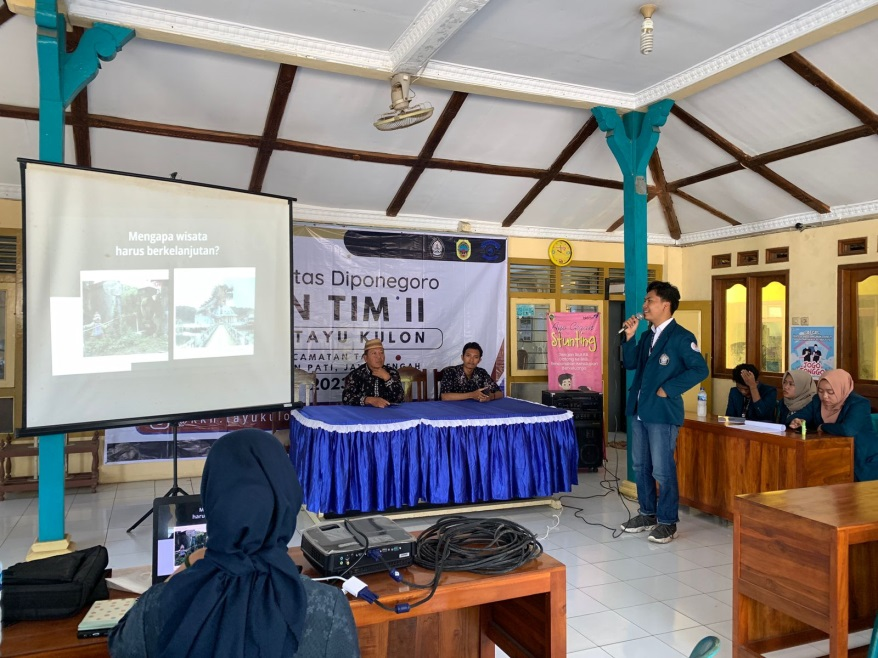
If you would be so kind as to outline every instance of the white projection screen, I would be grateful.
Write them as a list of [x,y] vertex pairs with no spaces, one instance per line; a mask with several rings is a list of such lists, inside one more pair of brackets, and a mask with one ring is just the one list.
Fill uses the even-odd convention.
[[25,300],[24,309],[24,422],[19,433],[26,436],[220,416],[246,411],[277,409],[291,403],[291,249],[292,199],[167,180],[22,160]]

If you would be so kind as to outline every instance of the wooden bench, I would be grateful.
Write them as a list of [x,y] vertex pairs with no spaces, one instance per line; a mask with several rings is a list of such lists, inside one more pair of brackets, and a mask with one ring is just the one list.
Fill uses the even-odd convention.
[[[98,431],[94,433],[90,439],[73,439],[67,438],[65,448],[65,488],[90,487],[94,493],[98,485],[99,447]],[[35,457],[39,455],[38,439],[28,438],[15,438],[8,435],[0,444],[0,501],[5,500],[6,492],[21,491],[33,491],[38,489],[38,476],[12,476],[12,458]],[[69,472],[69,458],[70,454],[92,454],[91,471]]]

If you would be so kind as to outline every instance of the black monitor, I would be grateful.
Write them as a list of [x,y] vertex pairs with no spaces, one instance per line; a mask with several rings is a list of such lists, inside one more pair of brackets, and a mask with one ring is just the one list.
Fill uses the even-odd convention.
[[207,522],[200,495],[156,498],[153,504],[153,542],[152,583],[164,581],[184,560],[188,553],[198,548],[206,546],[207,536]]

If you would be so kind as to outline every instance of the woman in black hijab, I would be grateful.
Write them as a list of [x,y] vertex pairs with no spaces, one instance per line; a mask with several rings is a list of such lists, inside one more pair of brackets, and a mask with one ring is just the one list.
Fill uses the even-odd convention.
[[349,604],[341,590],[303,578],[287,552],[303,497],[295,471],[279,442],[272,435],[258,430],[240,430],[223,436],[212,446],[203,471],[201,494],[208,526],[208,542],[203,556],[165,582],[151,587],[112,631],[109,638],[110,654],[122,658],[171,658],[195,656],[281,658],[349,658],[359,656],[357,634]]

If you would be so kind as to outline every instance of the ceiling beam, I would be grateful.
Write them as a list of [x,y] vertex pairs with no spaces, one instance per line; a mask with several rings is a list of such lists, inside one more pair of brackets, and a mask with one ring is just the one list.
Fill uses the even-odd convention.
[[675,240],[680,239],[681,235],[680,227],[671,196],[667,189],[667,184],[660,158],[658,148],[656,147],[649,161],[649,168],[657,191],[657,195],[668,227],[669,233]]
[[442,46],[490,0],[429,0],[412,22],[390,49],[389,56],[393,73],[408,73],[414,75],[419,74]]
[[555,181],[586,185],[610,189],[623,189],[623,185],[622,181],[607,179],[585,175],[561,172],[555,177]]
[[5,3],[0,8],[0,27],[16,15],[10,9]]
[[401,209],[417,181],[425,170],[427,164],[432,158],[435,151],[469,94],[461,92],[454,92],[445,106],[441,115],[435,124],[423,146],[415,164],[411,169],[392,200],[386,211],[387,216],[396,217]]
[[706,203],[680,190],[677,190],[672,193],[688,202],[708,212],[721,219],[731,225],[735,226],[740,225],[740,222],[725,214]]
[[273,92],[266,117],[266,121],[254,163],[249,186],[249,192],[261,192],[271,156],[275,149],[280,126],[289,98],[297,70],[297,67],[287,64],[280,64],[278,71]]
[[525,196],[502,222],[502,227],[509,227],[520,217],[523,212],[536,198],[545,187],[555,180],[563,167],[578,150],[597,128],[597,121],[592,115],[583,125],[551,165],[543,174]]
[[[859,126],[831,134],[750,157],[751,162],[764,165],[773,162],[829,147],[875,134],[868,126]],[[674,181],[668,183],[668,190],[674,194],[679,188],[742,170],[744,165],[736,161],[710,170]]]
[[874,130],[867,126],[859,126],[834,133],[751,157],[751,161],[761,165],[833,146],[875,134]]
[[[70,116],[72,127],[76,165],[84,167],[91,167],[90,130],[88,124],[88,87],[86,86],[79,93],[70,104]],[[66,42],[66,49],[68,53],[75,53],[85,29],[75,26],[68,36]]]
[[35,108],[31,108],[2,104],[0,104],[0,118],[8,118],[39,121],[39,111]]
[[103,128],[176,138],[252,147],[258,148],[261,137],[254,135],[249,135],[166,124],[126,119],[102,115],[88,115],[88,125],[93,128]]
[[746,168],[761,176],[788,194],[819,213],[823,214],[830,212],[829,206],[825,203],[814,197],[770,169],[765,165],[754,162],[750,156],[702,122],[681,108],[678,104],[674,104],[670,111],[684,123],[730,155]]
[[83,167],[91,167],[90,129],[88,123],[88,88],[84,87],[73,100],[70,107],[70,117],[72,126],[76,164]]
[[867,106],[796,51],[780,58],[782,62],[810,84],[819,89],[874,131],[878,131],[878,115]]

